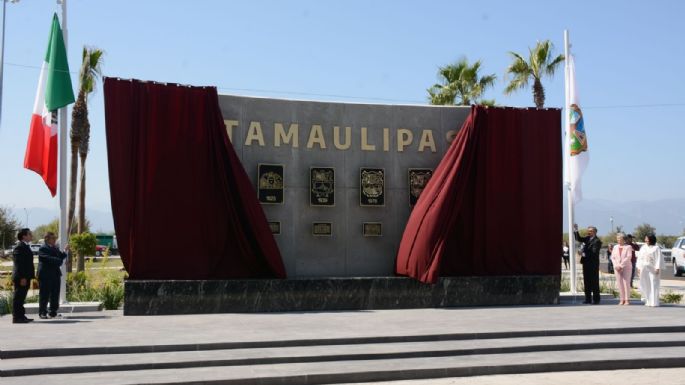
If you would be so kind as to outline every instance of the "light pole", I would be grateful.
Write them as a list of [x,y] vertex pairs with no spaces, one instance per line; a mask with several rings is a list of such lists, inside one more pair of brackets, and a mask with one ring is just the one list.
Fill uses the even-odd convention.
[[609,218],[611,225],[611,233],[615,232],[614,231],[614,220],[613,215],[611,218],[610,216],[610,220]]
[[2,3],[2,36],[0,40],[0,123],[1,125],[2,107],[3,75],[4,53],[5,27],[6,5],[7,1],[14,3],[18,2],[20,0],[0,0]]

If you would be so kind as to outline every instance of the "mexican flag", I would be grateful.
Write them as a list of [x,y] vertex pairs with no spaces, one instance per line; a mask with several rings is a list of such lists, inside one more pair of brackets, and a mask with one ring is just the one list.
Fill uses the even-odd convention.
[[30,125],[30,129],[23,167],[34,171],[42,176],[53,197],[56,195],[57,179],[58,140],[57,131],[57,110],[75,101],[72,87],[63,35],[57,15],[54,13],[45,60],[42,65]]

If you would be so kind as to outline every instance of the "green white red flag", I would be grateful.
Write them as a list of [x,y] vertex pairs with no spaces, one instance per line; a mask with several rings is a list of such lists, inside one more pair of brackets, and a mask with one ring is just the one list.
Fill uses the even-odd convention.
[[57,110],[75,101],[72,86],[63,36],[57,15],[54,13],[47,51],[42,66],[30,124],[30,129],[24,162],[24,167],[41,175],[53,197],[56,195],[57,185],[57,172],[58,150]]

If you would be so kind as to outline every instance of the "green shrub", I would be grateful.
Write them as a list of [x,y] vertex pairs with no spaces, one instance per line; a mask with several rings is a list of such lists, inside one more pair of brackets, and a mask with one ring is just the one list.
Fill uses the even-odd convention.
[[124,295],[124,291],[123,282],[119,279],[111,279],[101,288],[101,297],[103,305],[106,310],[117,310],[123,301]]
[[660,297],[661,302],[665,303],[669,303],[678,304],[680,303],[683,297],[683,295],[669,291],[664,294]]
[[12,312],[13,296],[13,291],[9,291],[4,293],[0,293],[0,315],[9,314],[13,313]]

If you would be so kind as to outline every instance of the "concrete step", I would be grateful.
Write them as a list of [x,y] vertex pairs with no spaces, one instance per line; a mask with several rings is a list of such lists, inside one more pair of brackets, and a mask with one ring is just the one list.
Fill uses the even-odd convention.
[[0,360],[8,359],[86,355],[132,354],[141,353],[195,351],[208,351],[238,349],[275,348],[316,346],[327,345],[357,345],[447,341],[499,339],[533,337],[618,335],[623,334],[685,333],[685,324],[674,326],[646,326],[578,329],[571,328],[565,329],[534,330],[489,332],[440,334],[350,337],[340,338],[278,340],[177,344],[139,345],[101,346],[72,347],[66,348],[6,349],[0,350]]
[[29,383],[74,385],[104,383],[115,385],[132,384],[237,384],[245,385],[296,384],[323,384],[437,378],[500,374],[528,373],[558,371],[603,370],[682,367],[685,360],[685,347],[659,347],[654,348],[597,349],[510,353],[506,354],[479,354],[460,356],[320,362],[255,365],[221,366],[175,369],[164,369],[125,371],[107,371],[71,374],[36,375],[2,378],[3,385],[25,384]]
[[[61,304],[59,309],[59,313],[64,314],[77,313],[92,312],[101,311],[103,308],[103,304],[100,302],[69,302],[71,303]],[[25,303],[26,314],[38,314],[38,310],[39,306],[38,303]]]
[[298,346],[294,347],[193,351],[98,355],[80,355],[45,358],[27,358],[5,359],[0,361],[0,377],[111,371],[124,371],[189,368],[280,364],[291,363],[323,363],[341,361],[385,360],[415,358],[444,357],[553,351],[573,351],[599,349],[620,349],[666,347],[685,347],[685,333],[613,334],[604,335],[529,337],[490,339],[456,340],[404,343]]

